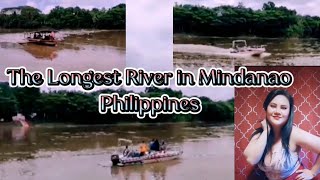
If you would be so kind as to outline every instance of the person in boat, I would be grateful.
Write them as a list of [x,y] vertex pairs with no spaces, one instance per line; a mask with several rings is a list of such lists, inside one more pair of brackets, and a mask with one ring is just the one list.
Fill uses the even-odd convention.
[[50,40],[55,40],[55,34],[53,30],[50,34]]
[[33,39],[41,39],[42,37],[43,36],[39,33],[37,32],[35,33],[34,34]]
[[38,32],[37,39],[42,39],[42,35],[39,33]]
[[150,145],[150,150],[155,151],[160,151],[160,144],[158,140],[159,139],[155,139],[155,141],[153,138],[153,141]]
[[160,146],[160,150],[159,148],[160,151],[165,151],[166,149],[166,145],[164,141],[163,140]]
[[124,156],[128,156],[130,152],[129,148],[128,150],[128,145],[126,145],[124,150],[123,153]]
[[157,138],[153,144],[153,150],[156,151],[160,151],[160,144],[158,140]]
[[148,153],[148,147],[144,141],[142,141],[142,143],[140,145],[140,156],[142,156]]
[[156,139],[152,139],[149,144],[149,148],[151,151],[155,140]]
[[[264,173],[267,178],[276,180],[281,179],[311,179],[317,176],[320,171],[320,137],[311,134],[293,125],[294,113],[294,99],[286,90],[278,89],[270,92],[267,96],[263,104],[263,107],[266,113],[266,118],[261,123],[261,127],[256,130],[252,135],[249,143],[244,151],[244,155],[247,161],[252,165],[256,165]],[[299,156],[302,147],[306,149],[318,154],[316,161],[311,169],[305,169],[302,165]],[[260,179],[264,177],[256,177],[256,179]]]
[[46,35],[44,39],[45,40],[51,40],[51,37],[48,35]]

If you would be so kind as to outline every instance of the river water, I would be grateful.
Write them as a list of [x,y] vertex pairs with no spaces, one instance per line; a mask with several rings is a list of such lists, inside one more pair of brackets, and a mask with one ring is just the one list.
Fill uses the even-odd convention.
[[26,67],[28,71],[39,71],[44,72],[47,67],[53,67],[56,72],[65,71],[85,71],[91,68],[100,71],[109,71],[116,67],[121,70],[125,68],[125,46],[126,48],[125,40],[126,38],[125,31],[89,30],[82,30],[66,31],[57,32],[56,37],[65,39],[63,42],[59,43],[57,47],[52,47],[29,44],[20,44],[24,42],[25,34],[21,32],[11,33],[0,33],[0,51],[1,57],[0,70],[1,72],[0,81],[8,81],[8,77],[4,76],[3,71],[8,67],[17,67],[22,66]]
[[[234,71],[235,66],[320,66],[320,43],[319,39],[310,38],[302,39],[270,38],[244,37],[205,37],[186,35],[178,35],[174,35],[173,58],[173,63],[175,68],[180,68],[194,73],[197,78],[198,68],[204,68],[208,71],[212,68],[221,68],[226,71]],[[192,95],[197,95],[201,94],[214,100],[226,100],[234,97],[234,87],[211,87],[207,88],[203,87],[194,87],[192,88],[180,88],[185,94]],[[243,54],[231,53],[232,40],[242,39],[247,41],[247,45],[251,46],[258,45],[266,45],[266,52],[259,57],[254,57],[249,54]]]
[[[163,179],[188,180],[199,179],[203,180],[215,177],[223,177],[223,179],[234,179],[234,150],[233,125],[219,125],[180,123],[178,124],[161,124],[110,125],[84,126],[49,124],[32,126],[30,129],[1,124],[0,129],[0,179],[3,180],[49,180],[53,179],[68,180],[73,179],[82,180],[93,179],[97,180],[114,179],[144,179],[149,180],[156,179],[158,180]],[[133,146],[130,148],[136,148],[136,145],[143,140],[148,141],[153,138],[158,138],[167,142],[171,146],[177,146],[184,151],[183,156],[178,160],[142,165],[123,167],[112,167],[110,160],[111,154],[119,149],[118,143],[120,138],[129,139],[133,141]]]
[[[276,66],[280,65],[301,66],[316,66],[320,65],[320,43],[319,39],[311,38],[302,39],[270,38],[237,37],[221,38],[223,37],[205,37],[181,35],[176,35],[174,38],[174,64],[176,67],[180,67],[191,70],[200,67],[221,67],[227,70],[233,70],[233,66],[250,66],[254,65],[261,66]],[[239,55],[234,53],[230,53],[230,49],[232,46],[232,40],[242,39],[246,40],[249,46],[258,45],[266,45],[266,53],[264,53],[259,57],[253,57],[249,55]]]

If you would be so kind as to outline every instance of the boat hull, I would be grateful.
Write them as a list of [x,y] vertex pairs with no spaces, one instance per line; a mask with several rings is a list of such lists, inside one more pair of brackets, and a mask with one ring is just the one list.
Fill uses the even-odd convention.
[[244,49],[238,50],[232,49],[231,52],[232,53],[244,54],[248,54],[252,56],[259,56],[266,51],[264,50],[266,49]]
[[[233,53],[243,54],[247,54],[253,56],[259,56],[266,51],[265,46],[266,45],[256,46],[247,46],[246,40],[234,40],[232,43],[232,48],[230,52]],[[239,44],[241,45],[239,48]]]
[[119,155],[113,155],[111,156],[111,160],[113,164],[113,166],[125,166],[141,164],[158,163],[156,162],[168,161],[180,158],[183,152],[181,151],[169,151],[169,152],[162,153],[164,152],[153,153],[139,157],[122,157]]
[[28,39],[28,43],[37,44],[37,45],[52,46],[57,46],[57,41],[45,40],[30,39]]

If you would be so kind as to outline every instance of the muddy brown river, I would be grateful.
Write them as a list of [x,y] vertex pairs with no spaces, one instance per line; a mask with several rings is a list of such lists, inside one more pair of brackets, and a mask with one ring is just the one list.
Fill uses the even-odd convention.
[[1,72],[0,81],[8,81],[8,77],[4,76],[4,70],[8,67],[17,67],[22,66],[26,67],[28,71],[39,71],[44,72],[47,67],[53,67],[56,72],[65,71],[71,71],[75,70],[80,71],[85,71],[90,68],[101,71],[108,71],[117,68],[121,70],[125,68],[125,46],[126,48],[125,40],[126,38],[125,31],[80,30],[68,31],[64,30],[57,33],[56,37],[65,39],[64,41],[59,43],[57,47],[53,47],[30,44],[23,44],[25,36],[25,32],[11,33],[0,33],[0,51],[1,57],[0,70]]
[[[35,125],[30,129],[26,129],[9,125],[0,124],[0,179],[3,180],[52,180],[83,180],[92,179],[96,180],[117,179],[137,179],[153,180],[172,179],[177,180],[212,179],[212,177],[223,177],[223,179],[234,179],[234,150],[233,125],[215,125],[196,123],[180,123],[178,124],[161,124],[110,125],[82,126],[51,124]],[[158,138],[166,141],[169,145],[181,148],[184,152],[182,156],[179,160],[175,160],[150,164],[122,167],[111,167],[110,157],[113,152],[120,150],[118,142],[120,138],[132,140],[133,144],[132,149],[136,148],[136,145],[143,140],[148,141],[153,138]]]
[[[201,67],[221,67],[227,70],[232,70],[234,66],[250,66],[254,65],[263,66],[276,66],[280,65],[301,66],[320,66],[320,43],[319,39],[311,38],[299,39],[289,38],[291,39],[283,38],[269,38],[247,37],[230,37],[226,38],[218,37],[205,37],[182,35],[174,35],[174,66],[192,70]],[[247,45],[251,46],[258,45],[266,45],[266,53],[264,53],[259,57],[253,57],[249,55],[239,55],[234,53],[230,53],[230,49],[232,46],[232,40],[242,39],[247,41]]]

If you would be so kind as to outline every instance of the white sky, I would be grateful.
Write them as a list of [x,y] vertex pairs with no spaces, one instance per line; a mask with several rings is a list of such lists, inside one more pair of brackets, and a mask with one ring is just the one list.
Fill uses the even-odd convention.
[[97,8],[101,9],[103,7],[107,9],[115,6],[121,3],[125,3],[127,1],[123,0],[1,0],[0,3],[0,9],[10,7],[23,6],[28,5],[39,9],[44,13],[49,13],[51,9],[52,9],[56,6],[69,7],[74,7],[78,6],[81,8],[88,9]]
[[128,0],[126,3],[126,55],[127,53],[126,64],[128,67],[143,68],[149,71],[156,71],[173,70],[173,9],[172,11],[173,1],[162,1],[161,3],[157,0]]

